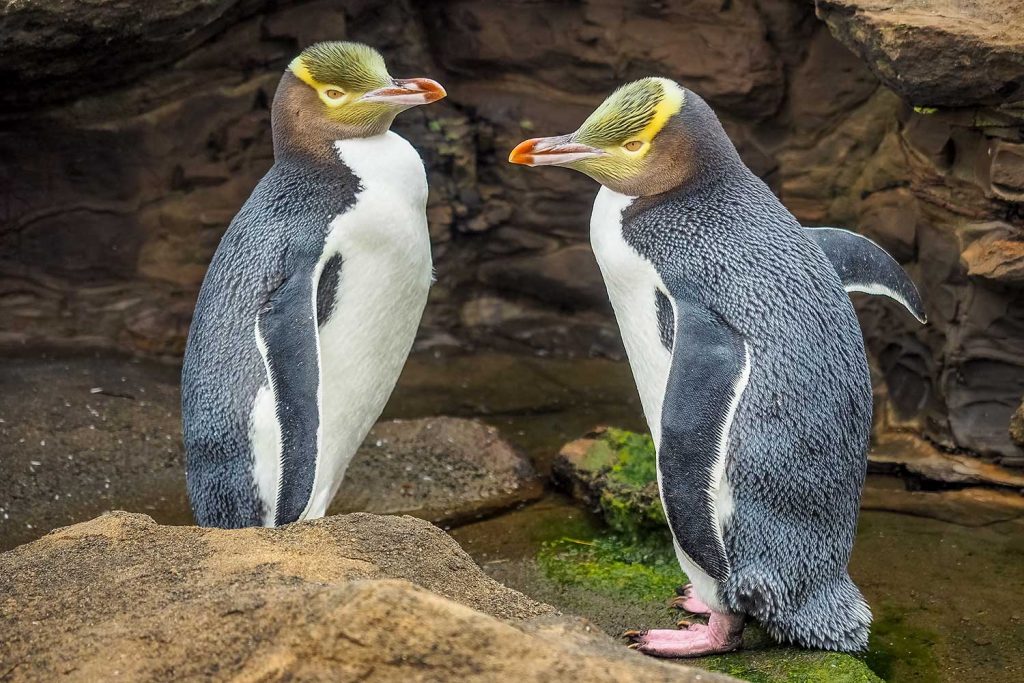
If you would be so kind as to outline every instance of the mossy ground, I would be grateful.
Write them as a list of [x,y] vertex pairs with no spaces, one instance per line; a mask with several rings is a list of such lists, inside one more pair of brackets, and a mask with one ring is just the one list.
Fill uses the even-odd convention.
[[[671,627],[672,619],[684,616],[666,608],[652,613],[651,604],[666,606],[678,586],[687,581],[675,557],[656,487],[656,468],[653,444],[648,436],[611,428],[602,433],[578,464],[589,470],[600,486],[599,507],[609,529],[585,538],[562,538],[544,543],[536,559],[546,578],[564,588],[584,593],[593,601],[597,597],[620,602],[625,613],[635,612],[636,627]],[[863,660],[846,654],[810,651],[775,645],[759,627],[751,624],[744,635],[745,649],[739,653],[689,660],[691,664],[756,682],[805,682],[832,681],[854,683],[873,683],[881,680]],[[651,623],[661,613],[662,623]]]

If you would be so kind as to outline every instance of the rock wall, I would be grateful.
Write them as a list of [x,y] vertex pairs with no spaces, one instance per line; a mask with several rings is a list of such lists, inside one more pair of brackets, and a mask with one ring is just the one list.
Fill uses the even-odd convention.
[[173,0],[156,9],[130,3],[39,0],[7,3],[0,11],[2,119],[0,151],[0,342],[104,346],[173,357],[181,353],[196,293],[213,250],[231,217],[272,161],[268,109],[279,74],[299,48],[317,40],[346,37],[373,44],[385,53],[393,74],[436,76],[449,90],[448,100],[402,115],[395,127],[423,152],[432,184],[429,214],[438,277],[424,323],[420,345],[503,346],[570,354],[622,355],[618,337],[587,239],[588,210],[597,186],[584,177],[559,169],[524,170],[504,163],[508,150],[525,136],[571,131],[617,83],[654,72],[676,78],[706,97],[716,108],[744,157],[804,223],[852,227],[879,241],[905,265],[920,285],[931,322],[923,329],[888,301],[857,300],[879,379],[880,426],[913,430],[941,445],[1024,465],[1024,451],[1009,438],[1009,421],[1024,392],[1024,143],[1021,0],[956,3],[914,0],[896,8],[870,0],[692,0],[685,2],[363,1]]

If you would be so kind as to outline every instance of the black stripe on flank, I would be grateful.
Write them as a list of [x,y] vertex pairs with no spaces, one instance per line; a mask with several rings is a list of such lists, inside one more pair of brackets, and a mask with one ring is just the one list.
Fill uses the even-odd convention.
[[664,347],[671,352],[673,347],[675,333],[674,328],[675,322],[671,303],[666,295],[661,290],[655,289],[656,311],[660,339]]
[[343,260],[341,253],[336,253],[325,263],[320,275],[317,287],[317,322],[320,327],[327,322],[333,313],[336,303],[337,292],[342,270]]
[[718,455],[719,442],[732,401],[735,386],[742,374],[745,362],[745,347],[742,337],[718,315],[687,295],[675,298],[677,316],[675,334],[676,342],[661,415],[662,432],[659,447],[659,468],[662,478],[662,495],[668,521],[681,548],[700,568],[717,581],[724,581],[729,575],[729,562],[719,533],[717,511],[709,496]]
[[312,492],[316,468],[319,424],[318,388],[320,381],[317,329],[312,297],[312,270],[301,270],[281,284],[258,319],[260,335],[266,348],[267,360],[281,435],[281,467],[275,526],[295,522],[304,511]]

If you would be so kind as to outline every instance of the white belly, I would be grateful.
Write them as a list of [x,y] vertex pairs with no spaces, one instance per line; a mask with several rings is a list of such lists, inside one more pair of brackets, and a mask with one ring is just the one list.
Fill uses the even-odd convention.
[[635,199],[602,187],[595,201],[591,224],[591,243],[605,282],[638,390],[647,423],[656,444],[660,441],[662,403],[671,362],[671,353],[661,342],[658,325],[655,293],[657,289],[668,295],[664,283],[652,264],[622,239],[621,214]]
[[[652,264],[623,239],[621,221],[622,212],[635,199],[602,187],[595,200],[591,223],[591,242],[606,285],[640,397],[644,413],[659,457],[660,447],[662,407],[673,354],[662,344],[658,325],[655,292],[660,290],[672,301],[662,279]],[[681,566],[693,584],[697,595],[714,609],[722,609],[717,597],[717,582],[692,562],[673,537],[673,543]],[[657,469],[659,491],[664,502],[660,465]]]
[[343,260],[333,313],[319,329],[321,380],[321,448],[312,495],[303,518],[322,517],[340,485],[349,462],[385,406],[409,354],[425,306],[432,277],[430,246],[425,212],[427,187],[423,164],[415,150],[399,135],[389,132],[374,138],[342,141],[335,143],[340,157],[360,179],[362,187],[355,206],[332,222],[319,266],[339,252]]

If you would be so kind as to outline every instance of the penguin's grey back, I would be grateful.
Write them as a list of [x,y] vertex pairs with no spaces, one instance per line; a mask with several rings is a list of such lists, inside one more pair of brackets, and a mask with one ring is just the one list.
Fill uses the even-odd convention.
[[[730,429],[725,477],[733,494],[733,510],[722,531],[733,569],[722,591],[723,601],[735,610],[753,614],[782,640],[819,641],[819,646],[855,650],[866,638],[869,613],[846,570],[855,530],[871,423],[872,395],[862,336],[854,309],[832,265],[762,181],[741,165],[725,177],[667,197],[639,198],[623,214],[623,238],[654,265],[669,291],[682,286],[741,334],[749,346],[751,372]],[[662,340],[671,348],[671,325],[662,324]]]
[[[229,226],[213,258],[201,288],[189,334],[182,371],[182,418],[187,461],[187,484],[196,522],[204,526],[231,527],[261,525],[265,514],[254,479],[250,435],[253,403],[260,388],[267,380],[263,361],[256,344],[255,327],[258,314],[297,262],[319,259],[330,221],[353,205],[359,182],[342,162],[295,160],[285,157],[272,166]],[[317,309],[329,309],[333,302],[321,299],[333,296],[333,290],[318,291]]]

